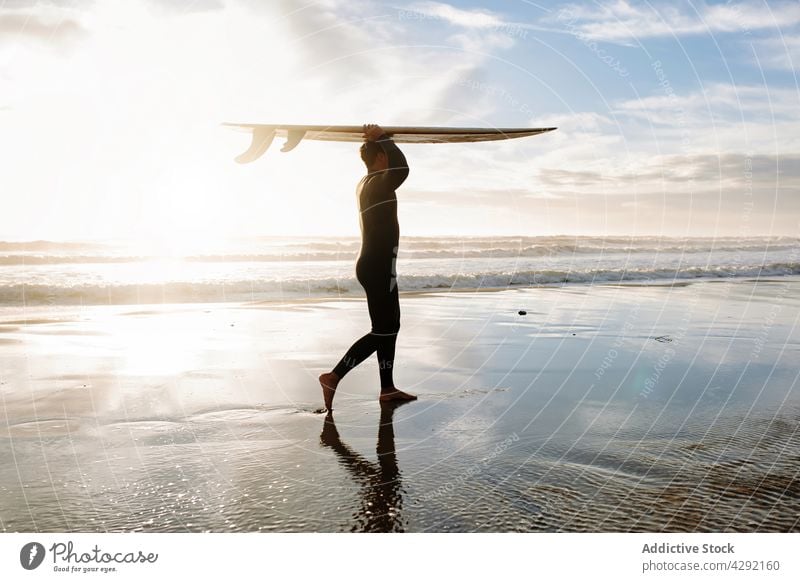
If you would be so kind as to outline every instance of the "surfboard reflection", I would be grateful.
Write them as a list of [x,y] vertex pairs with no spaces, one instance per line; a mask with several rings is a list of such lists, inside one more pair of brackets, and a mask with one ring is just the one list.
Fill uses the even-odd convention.
[[323,445],[329,447],[336,453],[339,463],[347,469],[361,488],[360,495],[361,508],[355,515],[355,523],[350,530],[354,532],[404,532],[404,524],[402,516],[402,501],[400,473],[397,463],[394,440],[393,419],[394,410],[406,402],[381,403],[381,414],[378,432],[377,453],[378,463],[371,462],[342,442],[331,413],[326,416],[320,440]]

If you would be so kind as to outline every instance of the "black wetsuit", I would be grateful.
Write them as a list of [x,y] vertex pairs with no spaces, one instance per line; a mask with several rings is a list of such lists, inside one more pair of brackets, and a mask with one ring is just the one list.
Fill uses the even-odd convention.
[[388,159],[388,170],[368,174],[358,183],[357,192],[362,238],[361,250],[356,266],[356,276],[366,293],[372,328],[370,332],[355,342],[333,370],[341,378],[377,350],[381,388],[394,387],[392,375],[397,335],[400,327],[400,312],[396,272],[396,260],[399,242],[399,225],[397,217],[397,201],[395,190],[405,181],[409,172],[405,156],[388,136],[384,135],[376,141],[383,147]]

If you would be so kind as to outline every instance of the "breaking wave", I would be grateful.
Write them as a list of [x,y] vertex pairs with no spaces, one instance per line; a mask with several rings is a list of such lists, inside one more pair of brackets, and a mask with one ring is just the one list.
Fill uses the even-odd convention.
[[[43,304],[137,304],[154,303],[267,301],[271,300],[349,296],[361,296],[363,291],[354,277],[309,278],[299,277],[279,280],[243,280],[219,282],[187,282],[173,281],[162,283],[130,284],[80,284],[72,285],[16,284],[0,285],[0,303],[8,305]],[[415,274],[401,275],[397,278],[401,292],[432,292],[511,288],[573,284],[641,282],[667,282],[685,280],[800,275],[800,263],[777,262],[758,266],[717,265],[712,267],[591,269],[547,270],[528,270],[508,272],[476,272],[465,274],[446,273],[429,275]]]

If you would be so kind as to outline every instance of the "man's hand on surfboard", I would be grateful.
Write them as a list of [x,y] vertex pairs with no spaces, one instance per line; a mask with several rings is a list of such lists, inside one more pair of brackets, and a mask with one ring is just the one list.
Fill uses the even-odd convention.
[[375,141],[385,133],[383,129],[379,125],[375,124],[366,124],[363,126],[364,130],[364,138],[369,141]]

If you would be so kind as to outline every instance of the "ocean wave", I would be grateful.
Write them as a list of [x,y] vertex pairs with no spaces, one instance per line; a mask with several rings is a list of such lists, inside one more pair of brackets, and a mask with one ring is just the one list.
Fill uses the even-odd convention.
[[[401,239],[399,257],[403,260],[442,259],[564,257],[575,255],[629,256],[650,255],[710,255],[759,253],[765,255],[782,252],[800,252],[800,239],[788,237],[766,238],[740,238],[682,239],[647,237],[494,237],[445,239],[441,238],[412,237]],[[361,242],[356,239],[333,241],[272,241],[267,245],[248,252],[234,251],[186,255],[175,259],[193,263],[240,263],[353,261],[358,254]],[[154,260],[160,257],[122,253],[118,248],[106,251],[98,246],[89,247],[81,242],[66,248],[56,246],[66,244],[39,241],[35,243],[0,243],[0,266],[28,265],[89,264],[127,263]],[[34,245],[30,247],[19,246],[25,244]]]
[[78,264],[126,263],[136,262],[148,260],[148,257],[134,256],[108,256],[86,255],[40,255],[18,254],[16,255],[0,255],[0,265],[14,266],[35,265]]
[[[10,305],[45,304],[138,304],[204,302],[238,302],[308,298],[327,298],[362,295],[363,291],[354,277],[338,278],[303,278],[276,280],[247,280],[216,282],[169,282],[161,284],[127,284],[107,285],[85,284],[68,286],[8,284],[0,286],[0,304]],[[657,282],[717,278],[766,277],[800,275],[800,263],[777,262],[764,265],[698,267],[642,269],[529,270],[510,272],[485,272],[461,274],[399,275],[398,280],[401,291],[419,291],[468,290],[514,288],[568,284],[584,284],[626,282]]]
[[36,240],[34,241],[0,241],[0,252],[16,251],[23,252],[46,252],[50,251],[54,252],[79,251],[95,250],[103,248],[107,248],[108,244],[73,241],[58,241]]

